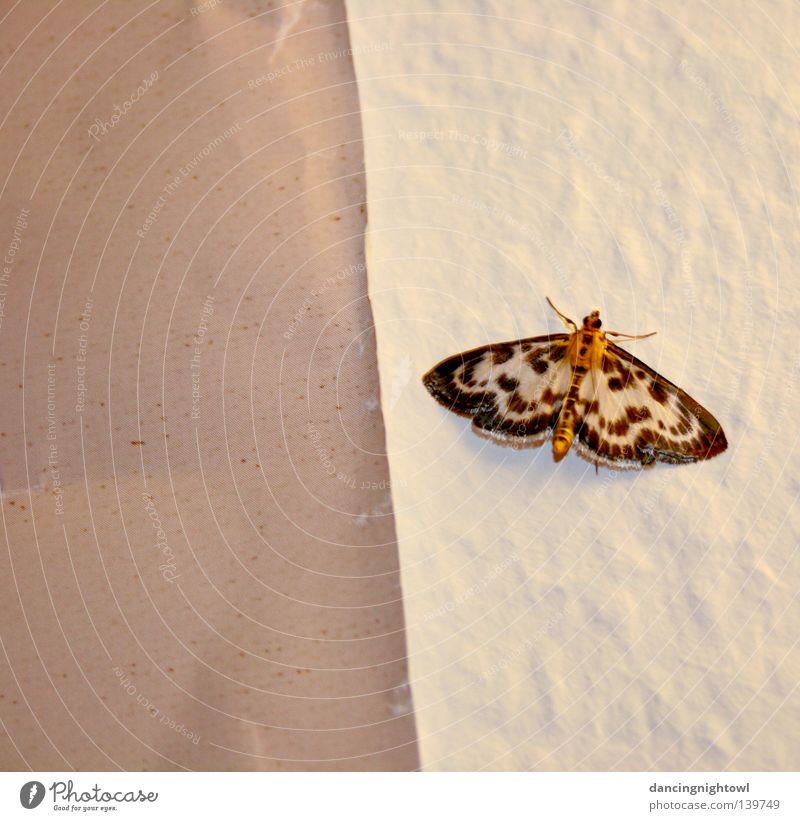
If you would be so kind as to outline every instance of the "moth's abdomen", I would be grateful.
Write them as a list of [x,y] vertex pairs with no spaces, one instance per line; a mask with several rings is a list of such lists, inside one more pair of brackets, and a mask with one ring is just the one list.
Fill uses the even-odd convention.
[[561,461],[570,449],[574,438],[577,422],[576,407],[581,383],[587,371],[585,367],[579,365],[574,368],[569,389],[564,399],[563,405],[553,435],[553,455],[555,463]]
[[565,401],[553,434],[553,455],[555,463],[561,461],[570,449],[575,435],[575,424],[576,420],[575,411],[575,401],[573,397],[568,396]]
[[574,428],[570,426],[564,425],[560,421],[553,438],[553,453],[554,461],[558,462],[562,460],[571,447],[574,436]]

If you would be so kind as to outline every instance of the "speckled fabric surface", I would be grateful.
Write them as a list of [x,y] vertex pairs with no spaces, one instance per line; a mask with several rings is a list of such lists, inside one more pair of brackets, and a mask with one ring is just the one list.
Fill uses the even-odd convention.
[[4,16],[1,95],[3,176],[0,244],[6,259],[0,280],[3,398],[0,408],[3,551],[0,561],[0,766],[7,770],[207,769],[212,770],[411,769],[417,766],[414,720],[407,680],[401,592],[363,250],[366,217],[360,120],[343,4],[185,3],[22,4]]

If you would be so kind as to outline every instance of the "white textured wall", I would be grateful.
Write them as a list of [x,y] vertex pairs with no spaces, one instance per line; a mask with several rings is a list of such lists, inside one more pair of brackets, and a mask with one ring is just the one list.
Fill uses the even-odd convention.
[[[348,14],[364,120],[370,229],[369,264],[408,626],[412,682],[423,763],[429,769],[798,769],[798,684],[800,680],[796,479],[797,298],[797,5],[784,3],[652,4],[625,2],[412,2],[396,5],[348,0]],[[599,473],[573,456],[554,466],[548,449],[514,453],[481,440],[427,396],[418,377],[442,357],[484,343],[562,329],[544,304],[546,294],[576,319],[598,306],[610,328],[633,333],[658,330],[658,337],[635,344],[635,353],[707,406],[723,423],[730,445],[727,453],[707,464],[622,475]]]

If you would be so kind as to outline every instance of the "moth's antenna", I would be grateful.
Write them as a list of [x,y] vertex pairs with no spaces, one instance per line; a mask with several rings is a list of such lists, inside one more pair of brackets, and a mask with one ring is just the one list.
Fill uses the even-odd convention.
[[623,337],[629,340],[637,340],[652,337],[650,336],[656,335],[657,332],[652,332],[647,334],[639,335],[633,335],[617,332],[609,331],[605,331],[606,335],[611,335],[619,337]]
[[567,326],[572,328],[575,333],[577,330],[577,326],[575,322],[560,312],[555,306],[548,296],[546,298],[547,302],[554,311],[559,317]]

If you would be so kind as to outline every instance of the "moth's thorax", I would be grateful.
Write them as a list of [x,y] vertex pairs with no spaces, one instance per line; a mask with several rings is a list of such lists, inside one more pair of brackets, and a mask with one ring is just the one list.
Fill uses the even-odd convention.
[[570,360],[573,367],[577,366],[589,369],[600,361],[606,344],[605,335],[598,327],[593,327],[591,320],[595,319],[595,313],[584,319],[584,323],[581,329],[572,334],[570,342]]

